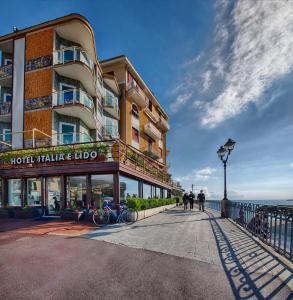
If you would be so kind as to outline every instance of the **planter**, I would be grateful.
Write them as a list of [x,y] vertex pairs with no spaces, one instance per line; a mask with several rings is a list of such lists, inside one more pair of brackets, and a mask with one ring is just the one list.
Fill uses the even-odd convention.
[[39,215],[37,210],[15,210],[14,212],[14,216],[15,218],[24,219],[28,219],[37,217]]
[[141,220],[154,215],[166,210],[176,207],[176,204],[169,204],[171,205],[167,205],[159,207],[149,209],[141,211],[138,212],[138,220]]
[[4,208],[1,208],[0,211],[0,218],[9,218],[10,216],[9,210]]
[[84,213],[83,211],[61,211],[61,218],[65,220],[70,220],[79,221],[82,217]]

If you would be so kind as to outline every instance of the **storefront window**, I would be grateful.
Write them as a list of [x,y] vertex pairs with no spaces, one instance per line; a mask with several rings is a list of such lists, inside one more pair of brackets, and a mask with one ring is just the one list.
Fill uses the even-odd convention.
[[68,177],[67,178],[67,196],[66,200],[68,208],[77,209],[85,208],[86,206],[86,176],[70,176]]
[[145,199],[149,199],[153,196],[151,196],[151,192],[152,188],[151,185],[145,184],[144,182],[143,187],[143,198]]
[[41,179],[34,178],[30,178],[28,179],[27,180],[27,202],[28,206],[41,206]]
[[138,197],[139,194],[138,189],[138,181],[133,179],[128,178],[123,176],[120,176],[120,202],[122,203],[126,201],[128,199],[126,198],[134,197]]
[[167,194],[167,189],[163,189],[163,198],[165,198],[166,199],[168,195]]
[[9,179],[8,182],[8,205],[13,207],[17,206],[21,206],[22,199],[21,192],[21,179]]
[[91,177],[92,193],[91,206],[94,207],[101,207],[103,204],[112,205],[114,201],[114,187],[113,176],[114,175],[111,174],[107,175],[92,175]]
[[157,198],[161,198],[161,188],[159,187],[155,187],[155,197]]

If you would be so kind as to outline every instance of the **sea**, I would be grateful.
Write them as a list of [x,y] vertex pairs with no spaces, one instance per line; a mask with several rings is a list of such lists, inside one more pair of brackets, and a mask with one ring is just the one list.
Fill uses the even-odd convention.
[[289,200],[230,200],[234,202],[247,203],[263,205],[272,205],[276,206],[280,205],[285,206],[292,206],[293,208],[293,198],[291,201],[291,199]]

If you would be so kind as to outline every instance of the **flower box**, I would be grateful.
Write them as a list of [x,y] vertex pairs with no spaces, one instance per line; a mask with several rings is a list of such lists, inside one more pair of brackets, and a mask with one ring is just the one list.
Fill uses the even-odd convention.
[[69,211],[63,210],[65,211],[61,211],[61,218],[65,220],[70,220],[79,221],[82,217],[84,213],[83,211]]
[[38,211],[35,209],[28,209],[30,210],[22,209],[16,209],[14,212],[14,217],[16,218],[23,219],[27,219],[34,218],[38,216]]
[[0,218],[9,218],[10,216],[9,210],[4,208],[0,208]]

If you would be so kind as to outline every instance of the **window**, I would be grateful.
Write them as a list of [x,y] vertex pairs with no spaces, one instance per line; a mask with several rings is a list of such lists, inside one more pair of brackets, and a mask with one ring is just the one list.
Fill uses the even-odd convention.
[[2,138],[4,142],[10,142],[11,140],[11,129],[3,129],[3,136]]
[[132,140],[138,143],[139,143],[139,132],[136,128],[132,127]]
[[75,96],[76,91],[76,87],[73,85],[66,84],[64,83],[60,83],[60,89],[61,93],[60,95],[61,97],[58,102],[58,105],[62,105],[70,103],[73,103],[76,98],[76,94]]
[[106,135],[108,135],[112,138],[117,138],[119,137],[118,126],[118,121],[114,119],[107,117],[105,117],[105,125]]
[[61,121],[59,130],[60,134],[60,139],[61,144],[71,144],[75,142],[76,140],[76,126],[77,125],[68,123],[62,122]]
[[139,112],[138,107],[134,104],[132,104],[132,114],[134,117],[139,118]]
[[129,197],[137,197],[139,196],[138,187],[138,181],[133,179],[128,178],[123,176],[120,176],[120,199],[121,203],[125,202]]
[[153,102],[149,101],[148,106],[149,110],[152,111],[152,103]]
[[101,207],[105,202],[109,205],[113,204],[114,198],[114,185],[113,176],[114,175],[111,174],[107,175],[92,175],[91,178],[92,194],[91,203],[91,207]]
[[28,206],[41,206],[41,179],[34,178],[30,178],[28,179],[27,180],[27,202]]
[[4,65],[11,65],[12,63],[12,59],[8,58],[7,58],[5,59],[4,60]]
[[148,151],[151,152],[153,147],[153,140],[150,138],[148,138]]
[[160,158],[163,158],[163,151],[160,147],[159,149],[159,152]]
[[8,179],[8,205],[13,207],[17,206],[21,206],[22,202],[21,183],[21,179]]
[[12,94],[8,93],[4,93],[3,98],[3,102],[5,103],[13,101],[12,100]]
[[67,207],[74,208],[85,208],[86,206],[86,176],[70,176],[68,177],[67,178],[67,195],[66,199]]
[[152,186],[148,184],[144,183],[143,184],[143,198],[146,199],[150,199],[152,196],[152,191],[151,193],[152,187]]

